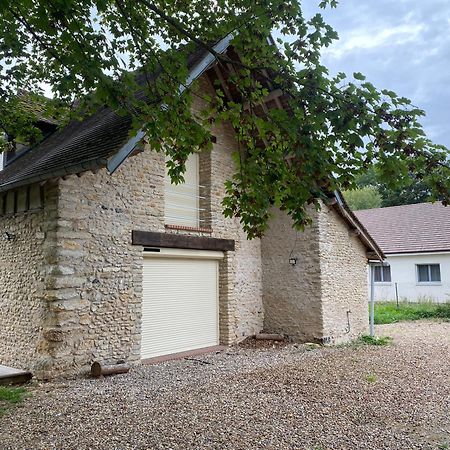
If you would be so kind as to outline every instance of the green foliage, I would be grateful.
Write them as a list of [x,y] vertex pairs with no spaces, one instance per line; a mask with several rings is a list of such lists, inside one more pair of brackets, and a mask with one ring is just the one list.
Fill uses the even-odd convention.
[[[367,381],[371,383],[375,383],[376,382],[378,378],[376,374],[367,374],[365,378],[366,380]],[[374,345],[378,345],[380,344],[376,344]]]
[[[416,179],[412,176],[408,182],[403,186],[393,188],[389,187],[387,183],[383,182],[375,166],[363,174],[357,177],[356,182],[357,185],[360,189],[369,188],[376,190],[381,197],[381,207],[393,206],[420,203],[430,201],[431,197],[431,193],[429,187],[422,181]],[[438,196],[437,199],[442,200],[443,196]]]
[[359,340],[361,344],[367,345],[380,346],[384,346],[388,345],[392,342],[392,338],[387,336],[382,336],[376,337],[378,336],[362,335]]
[[[154,150],[164,152],[170,157],[169,172],[173,182],[181,182],[189,153],[211,149],[211,127],[223,122],[232,123],[238,135],[237,167],[234,175],[226,184],[227,194],[223,201],[224,215],[238,217],[250,238],[260,236],[265,232],[272,205],[281,208],[292,217],[298,229],[309,223],[306,205],[320,206],[320,201],[337,189],[354,189],[356,178],[376,164],[380,179],[390,189],[405,187],[414,179],[424,183],[433,198],[441,197],[446,204],[450,199],[450,183],[447,148],[431,143],[419,122],[425,113],[390,90],[379,90],[356,71],[351,79],[341,73],[332,78],[321,61],[321,51],[339,37],[320,14],[305,18],[299,0],[269,0],[261,3],[245,0],[193,0],[188,2],[137,0],[5,0],[0,3],[0,59],[2,63],[0,90],[0,126],[12,137],[29,135],[38,140],[33,124],[35,115],[18,102],[19,92],[26,91],[40,96],[43,83],[50,86],[55,100],[67,106],[67,119],[86,115],[103,104],[132,117],[135,131],[143,127],[148,145]],[[233,87],[233,99],[217,84],[217,94],[209,98],[194,85],[186,87],[188,55],[199,49],[211,53]],[[261,104],[269,89],[281,89],[285,96],[286,110],[274,108],[261,114]],[[234,53],[218,54],[209,44],[231,34]],[[205,111],[193,113],[192,102],[200,97],[205,101]],[[274,28],[280,33],[275,46],[267,44]],[[337,7],[337,0],[325,0],[318,2],[320,7]],[[187,88],[180,96],[180,86]]]
[[433,319],[431,318],[449,320],[450,318],[450,303],[438,304],[429,302],[413,303],[399,303],[399,307],[397,308],[396,303],[388,302],[377,302],[375,305],[375,314],[374,319],[376,324],[383,324],[394,323],[402,321],[410,321],[424,319]]
[[357,210],[377,208],[381,207],[382,201],[381,195],[379,193],[376,188],[368,186],[366,187],[353,190],[344,191],[343,193],[346,201],[352,210]]
[[1,386],[0,387],[0,401],[3,401],[11,403],[17,403],[21,401],[26,394],[26,392],[27,392],[25,388],[12,388]]
[[24,398],[27,394],[26,388],[13,388],[2,386],[0,386],[0,414],[6,410],[5,406],[20,403]]
[[[427,202],[431,199],[430,191],[426,184],[420,181],[412,181],[409,185],[392,189],[381,183],[378,189],[382,198],[382,207],[412,204]],[[439,195],[437,199],[441,199]]]

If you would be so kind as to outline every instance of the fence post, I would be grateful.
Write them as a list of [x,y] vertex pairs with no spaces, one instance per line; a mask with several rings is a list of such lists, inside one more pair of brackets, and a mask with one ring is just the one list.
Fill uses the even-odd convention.
[[370,336],[373,337],[375,336],[374,323],[374,265],[369,263],[370,273]]
[[398,284],[399,283],[395,282],[395,286],[396,300],[396,306],[398,310],[399,308],[399,304],[398,289]]

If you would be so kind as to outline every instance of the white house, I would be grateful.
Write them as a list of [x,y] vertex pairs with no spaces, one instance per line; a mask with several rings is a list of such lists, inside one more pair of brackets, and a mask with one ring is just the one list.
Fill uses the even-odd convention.
[[373,237],[387,257],[384,265],[375,263],[374,272],[375,300],[394,300],[398,297],[400,301],[421,301],[429,300],[437,302],[450,302],[450,207],[444,207],[440,202],[397,206],[357,211],[355,213],[360,221]]

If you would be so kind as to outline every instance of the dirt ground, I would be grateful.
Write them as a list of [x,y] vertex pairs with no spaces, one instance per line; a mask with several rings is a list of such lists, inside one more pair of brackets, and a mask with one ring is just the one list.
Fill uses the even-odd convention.
[[155,365],[136,367],[127,374],[97,380],[82,379],[32,384],[29,389],[31,394],[23,403],[0,416],[0,449],[77,449],[304,449],[313,450],[346,449],[450,449],[450,322],[420,321],[378,326],[377,333],[395,338],[387,347],[367,346],[352,346],[329,348],[316,348],[296,344],[256,347],[250,345],[232,347],[220,353]]

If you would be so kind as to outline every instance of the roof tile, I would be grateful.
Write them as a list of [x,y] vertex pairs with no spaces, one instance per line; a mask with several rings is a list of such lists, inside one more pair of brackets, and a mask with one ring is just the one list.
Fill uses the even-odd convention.
[[435,203],[424,203],[356,211],[355,214],[381,248],[385,254],[450,251],[450,207],[443,206],[439,201]]

